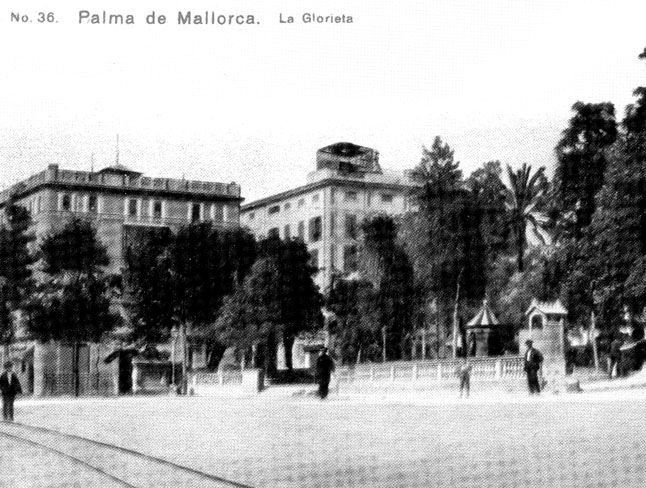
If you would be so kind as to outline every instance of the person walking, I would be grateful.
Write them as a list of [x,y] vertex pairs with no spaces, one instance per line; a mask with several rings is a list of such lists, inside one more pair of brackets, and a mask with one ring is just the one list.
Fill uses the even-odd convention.
[[17,394],[23,393],[17,375],[12,371],[13,365],[11,361],[4,362],[4,370],[0,377],[0,391],[2,395],[3,411],[3,420],[12,422],[14,418],[14,401]]
[[527,376],[528,386],[530,394],[539,394],[541,390],[541,386],[539,382],[539,374],[543,361],[543,357],[539,350],[533,347],[533,341],[528,339],[525,343],[527,347],[524,359],[524,370]]
[[460,383],[460,398],[464,397],[467,398],[469,397],[470,389],[470,376],[472,368],[471,364],[467,357],[464,357],[459,365],[456,370],[456,375],[458,376]]
[[329,356],[327,347],[323,347],[320,352],[316,364],[316,378],[319,386],[318,393],[321,399],[324,399],[328,396],[330,379],[331,379],[331,374],[335,368],[334,360]]

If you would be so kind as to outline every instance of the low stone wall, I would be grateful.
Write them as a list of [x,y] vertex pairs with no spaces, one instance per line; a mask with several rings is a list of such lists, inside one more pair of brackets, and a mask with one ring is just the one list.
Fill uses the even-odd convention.
[[189,384],[188,391],[190,395],[203,396],[216,396],[232,394],[243,394],[243,371],[224,371],[222,372],[194,372],[189,375]]

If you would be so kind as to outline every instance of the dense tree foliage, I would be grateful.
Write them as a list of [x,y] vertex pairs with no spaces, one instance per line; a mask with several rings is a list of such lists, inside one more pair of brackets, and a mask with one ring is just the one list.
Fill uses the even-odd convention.
[[[382,355],[389,359],[399,359],[404,357],[406,343],[413,331],[413,315],[417,296],[416,292],[413,268],[407,255],[397,240],[397,226],[392,217],[385,215],[376,215],[363,221],[362,226],[363,238],[360,252],[361,274],[371,282],[374,290],[372,294],[365,293],[361,295],[364,299],[369,298],[372,305],[372,314],[375,325],[379,327],[385,342],[382,346]],[[371,303],[366,303],[364,309]]]
[[39,257],[42,261],[42,270],[49,275],[55,275],[61,273],[71,273],[89,275],[100,273],[104,267],[110,263],[106,248],[97,238],[96,230],[89,221],[76,218],[68,222],[62,229],[50,233],[39,243]]
[[213,329],[213,337],[225,344],[235,346],[241,350],[254,345],[262,345],[266,370],[272,373],[275,369],[276,342],[281,339],[285,347],[285,359],[288,369],[292,368],[291,355],[294,339],[300,333],[319,329],[322,323],[321,309],[322,299],[313,280],[316,269],[309,264],[310,256],[304,243],[299,240],[281,240],[275,237],[271,237],[260,242],[258,246],[258,258],[251,268],[250,272],[225,301]]
[[28,327],[32,335],[42,341],[54,339],[76,343],[84,341],[97,341],[118,323],[118,317],[110,310],[111,298],[111,277],[105,275],[104,269],[109,263],[106,249],[97,238],[95,229],[89,222],[74,218],[58,230],[51,232],[40,242],[38,255],[41,260],[41,267],[44,275],[39,282],[26,308],[29,317]]
[[[459,165],[453,158],[453,151],[437,137],[431,150],[424,148],[423,158],[411,174],[421,188],[415,195],[420,209],[403,217],[399,239],[412,264],[422,297],[437,299],[439,322],[445,326],[442,335],[447,335],[448,324],[455,321],[456,309],[464,300],[479,302],[485,294],[488,253],[500,248],[493,238],[486,242],[483,232],[492,222],[491,216],[497,213],[497,195],[486,198],[482,188],[477,184],[478,176],[474,177],[471,188],[463,180]],[[487,214],[493,208],[494,212]]]
[[209,365],[216,366],[223,351],[222,344],[212,340],[212,329],[224,300],[249,271],[256,257],[256,239],[245,229],[221,229],[209,223],[196,223],[182,228],[175,234],[168,232],[149,232],[135,241],[126,256],[126,292],[134,318],[134,338],[151,342],[167,339],[173,326],[190,328],[190,334],[206,341]]
[[21,308],[29,293],[32,283],[32,272],[31,267],[35,260],[29,248],[36,237],[30,232],[31,219],[30,214],[23,206],[17,205],[13,197],[7,203],[4,209],[4,224],[0,228],[0,342],[7,345],[14,336],[15,330],[13,318],[13,312]]
[[347,364],[358,363],[364,361],[378,362],[383,358],[379,319],[375,311],[374,304],[376,300],[374,285],[366,279],[340,279],[334,281],[326,298],[325,307],[336,315],[335,325],[332,331],[336,337],[337,351],[342,361]]
[[466,186],[470,191],[481,213],[481,226],[487,262],[490,266],[500,254],[508,251],[510,236],[512,229],[509,213],[506,205],[507,189],[502,180],[502,168],[499,161],[489,161],[473,172],[466,181]]
[[579,240],[582,236],[583,229],[590,224],[595,208],[595,196],[603,184],[604,174],[608,161],[608,149],[617,139],[617,125],[615,119],[615,110],[612,103],[585,103],[578,101],[572,107],[573,115],[556,148],[558,163],[555,178],[558,200],[557,204],[565,230]]

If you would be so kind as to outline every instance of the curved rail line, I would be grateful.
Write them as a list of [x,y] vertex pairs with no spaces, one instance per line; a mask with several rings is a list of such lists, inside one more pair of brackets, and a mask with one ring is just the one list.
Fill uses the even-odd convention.
[[[70,434],[53,429],[16,422],[13,422],[5,425],[24,429],[79,441],[132,456],[153,463],[169,467],[178,471],[193,475],[212,482],[218,483],[223,486],[239,488],[253,488],[253,487],[217,476],[164,459],[120,446],[88,438],[74,434]],[[26,443],[62,456],[70,460],[104,476],[121,485],[130,488],[140,488],[107,472],[100,467],[89,463],[72,455],[42,443],[8,432],[1,428],[3,424],[0,422],[0,435]]]
[[139,488],[113,475],[83,460],[51,447],[26,438],[2,431],[0,431],[0,435],[31,445],[43,450],[57,454],[66,458],[77,464],[79,464],[85,468],[98,473],[127,488]]

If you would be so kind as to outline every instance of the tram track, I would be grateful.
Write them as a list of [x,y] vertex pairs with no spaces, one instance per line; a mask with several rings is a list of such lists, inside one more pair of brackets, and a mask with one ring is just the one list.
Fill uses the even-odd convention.
[[15,441],[27,444],[65,458],[89,471],[93,472],[118,486],[130,488],[177,487],[252,488],[250,486],[210,474],[206,472],[124,447],[48,428],[19,423],[11,423],[1,422],[0,427],[0,435]]

